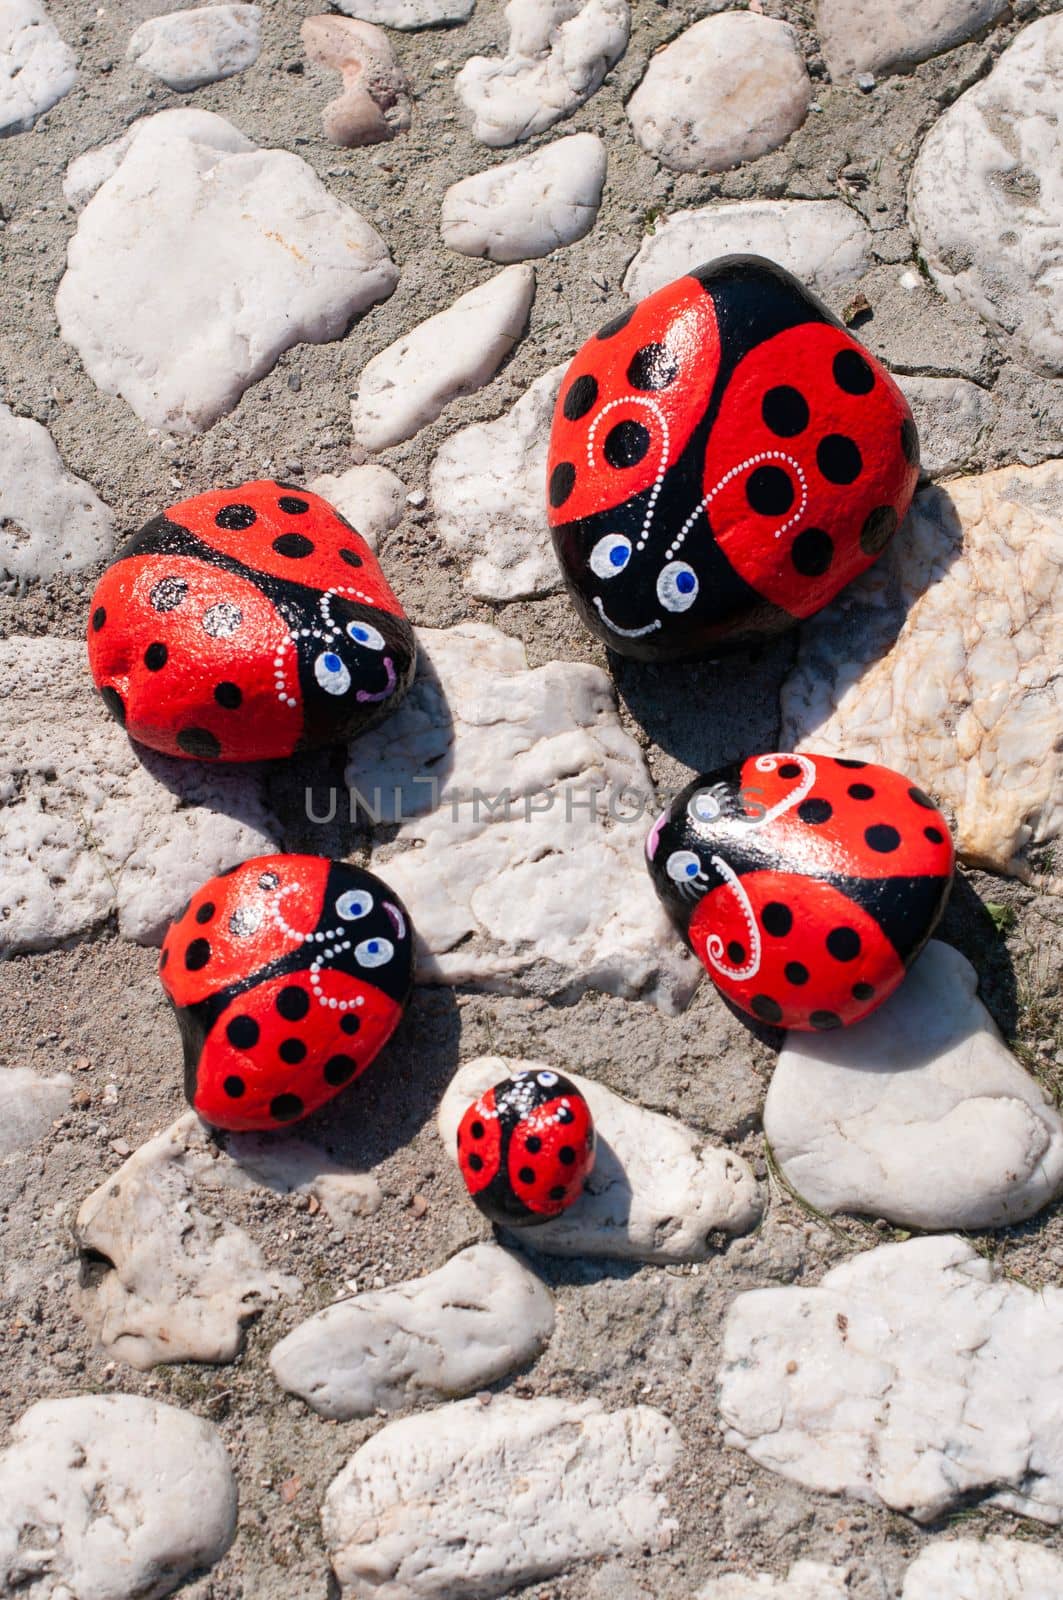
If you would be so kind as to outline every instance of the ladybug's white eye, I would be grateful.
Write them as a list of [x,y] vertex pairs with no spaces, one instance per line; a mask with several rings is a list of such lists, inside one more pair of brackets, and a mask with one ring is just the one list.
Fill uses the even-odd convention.
[[549,1088],[555,1086],[557,1082],[557,1075],[551,1072],[542,1071],[537,1074],[537,1081],[543,1087]]
[[688,806],[688,813],[695,821],[712,822],[720,816],[720,803],[710,791],[701,791],[693,796]]
[[340,657],[335,652],[325,651],[318,656],[314,663],[314,672],[317,683],[328,693],[334,695],[341,695],[347,692],[351,683],[350,673]]
[[357,644],[375,651],[382,651],[385,646],[385,641],[382,635],[377,629],[362,621],[352,621],[346,625],[346,631],[349,637]]
[[678,851],[672,853],[667,860],[666,869],[668,875],[675,883],[682,884],[695,878],[700,870],[700,864],[698,858],[692,851]]
[[699,584],[696,574],[688,564],[676,561],[668,563],[659,574],[657,581],[657,596],[663,607],[672,612],[682,612],[690,608],[697,597]]
[[336,903],[336,910],[339,916],[345,920],[350,921],[356,920],[364,917],[372,910],[374,903],[372,895],[364,890],[352,890],[346,892],[339,897]]
[[388,939],[374,938],[360,942],[355,948],[354,954],[359,965],[371,968],[381,966],[391,960],[394,954],[394,947]]
[[589,563],[592,572],[601,579],[609,579],[618,575],[627,565],[631,557],[632,549],[630,540],[620,534],[608,534],[597,541],[591,552]]

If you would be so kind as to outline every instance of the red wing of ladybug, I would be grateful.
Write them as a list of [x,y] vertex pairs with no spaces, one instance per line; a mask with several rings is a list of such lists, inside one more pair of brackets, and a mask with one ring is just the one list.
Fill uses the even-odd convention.
[[501,1164],[502,1130],[496,1108],[494,1090],[490,1089],[465,1113],[459,1128],[457,1139],[458,1162],[469,1193],[475,1195],[486,1189],[498,1174]]
[[[512,1131],[508,1152],[508,1175],[513,1192],[529,1210],[545,1216],[556,1215],[583,1185],[587,1151],[593,1138],[588,1108],[583,1100],[562,1096],[551,1100],[529,1112]],[[570,1181],[559,1180],[558,1173],[572,1172]]]
[[[916,437],[907,403],[891,377],[839,327],[810,321],[767,339],[742,358],[730,379],[706,447],[703,482],[707,517],[717,542],[738,574],[757,592],[793,616],[805,618],[824,606],[847,582],[873,564],[907,512],[919,476]],[[702,521],[689,534],[691,541],[709,536]],[[779,371],[802,376],[780,384]]]
[[713,300],[694,278],[686,277],[662,289],[610,323],[582,347],[566,373],[555,408],[548,461],[549,520],[552,527],[611,509],[655,485],[678,459],[706,409],[719,366],[719,336]]
[[230,489],[209,492],[169,507],[164,516],[206,544],[261,573],[324,591],[335,589],[351,598],[400,616],[403,608],[385,580],[374,555],[359,534],[319,495],[264,479]]

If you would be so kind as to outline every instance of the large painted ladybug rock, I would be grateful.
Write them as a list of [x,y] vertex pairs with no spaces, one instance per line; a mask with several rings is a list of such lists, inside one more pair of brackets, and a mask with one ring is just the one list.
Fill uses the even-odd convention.
[[415,644],[411,627],[364,539],[325,500],[303,489],[267,480],[204,494],[170,507],[126,543],[105,572],[92,599],[88,629],[90,669],[107,707],[133,738],[168,755],[206,760],[244,761],[278,757],[357,735],[386,716],[402,700],[415,672]]
[[879,556],[908,510],[918,477],[918,438],[908,405],[890,376],[795,278],[768,260],[737,256],[720,259],[661,289],[602,328],[574,357],[560,388],[550,439],[547,490],[549,522],[567,586],[586,625],[611,649],[646,661],[685,658],[749,642],[813,614]]
[[495,1223],[510,1227],[535,1225],[558,1215],[578,1198],[595,1162],[595,1134],[587,1101],[571,1081],[554,1071],[542,1070],[521,1072],[488,1090],[468,1108],[459,1126],[457,1137],[458,1161],[467,1189],[480,1210]]
[[165,934],[159,965],[161,983],[175,1011],[183,1038],[186,1096],[196,1111],[213,1125],[235,1131],[273,1129],[313,1112],[363,1072],[395,1030],[410,992],[413,967],[410,922],[398,897],[376,876],[345,863],[312,856],[280,855],[255,858],[205,883]]
[[756,757],[693,781],[652,828],[646,844],[650,871],[660,898],[723,995],[763,1022],[801,1030],[829,1029],[856,1022],[893,993],[930,935],[947,903],[955,857],[946,821],[927,796],[906,777],[884,767],[846,758],[776,753]]

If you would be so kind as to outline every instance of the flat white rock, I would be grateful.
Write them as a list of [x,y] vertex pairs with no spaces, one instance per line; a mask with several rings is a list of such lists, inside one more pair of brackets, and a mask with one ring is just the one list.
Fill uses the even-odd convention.
[[578,133],[554,141],[531,154],[479,172],[452,185],[444,196],[441,215],[442,235],[447,247],[467,255],[485,257],[497,262],[513,262],[545,256],[584,237],[596,223],[608,160],[603,142],[593,133]]
[[733,11],[702,18],[652,58],[643,79],[627,103],[628,116],[640,145],[667,167],[682,172],[721,172],[778,148],[804,121],[812,98],[811,84],[797,35],[789,24],[753,12]]
[[61,37],[40,0],[0,0],[0,137],[28,131],[40,116],[69,92],[76,79],[77,57]]
[[728,1443],[743,1449],[759,1464],[816,1490],[844,1494],[930,1522],[955,1505],[981,1499],[1053,1525],[1063,1520],[1063,1458],[1057,1417],[1063,1364],[1063,1291],[1051,1285],[1035,1290],[1004,1278],[994,1264],[959,1237],[945,1235],[874,1248],[829,1271],[818,1287],[757,1289],[737,1296],[725,1324],[719,1400]]
[[462,583],[467,593],[482,600],[501,601],[544,595],[560,590],[563,582],[546,520],[544,489],[550,430],[557,393],[568,365],[566,361],[544,373],[502,417],[461,429],[444,442],[435,458],[430,472],[430,492],[437,533],[462,562]]
[[339,9],[348,14],[372,23],[403,30],[464,22],[472,15],[476,0],[338,0]]
[[764,1130],[786,1179],[808,1203],[828,1214],[844,1211],[882,1217],[907,1227],[968,1229],[1007,1227],[1036,1213],[1063,1188],[1063,1121],[1034,1079],[1015,1060],[977,994],[977,975],[967,960],[950,946],[931,940],[895,994],[865,1020],[834,1035],[787,1033],[764,1107]]
[[175,90],[187,91],[240,73],[255,63],[260,52],[261,8],[254,4],[241,3],[204,6],[150,18],[134,31],[127,48],[127,58]]
[[252,152],[256,146],[221,115],[191,106],[180,106],[138,119],[114,140],[91,149],[69,163],[63,181],[63,195],[76,210],[81,210],[107,179],[113,176],[134,144],[144,146],[162,156],[170,142],[183,140],[206,145],[235,154]]
[[[580,1199],[551,1221],[536,1224],[526,1237],[536,1250],[555,1255],[591,1255],[669,1263],[704,1260],[713,1252],[710,1236],[715,1230],[739,1235],[757,1224],[762,1210],[756,1182],[745,1160],[725,1148],[716,1147],[676,1120],[645,1109],[566,1069],[566,1076],[585,1096],[599,1137],[595,1165]],[[437,1121],[446,1152],[456,1161],[456,1132],[466,1108],[486,1090],[521,1070],[541,1070],[542,1063],[483,1056],[459,1068],[440,1104]]]
[[937,479],[969,468],[983,438],[996,418],[996,406],[991,393],[977,385],[961,378],[898,376],[897,381],[911,407],[920,438],[922,472]]
[[1057,1600],[1063,1592],[1063,1560],[1055,1552],[1027,1541],[991,1535],[983,1539],[940,1539],[925,1547],[907,1571],[900,1600]]
[[21,579],[71,573],[108,556],[113,548],[113,516],[88,483],[67,471],[47,430],[33,419],[18,417],[0,402],[0,570]]
[[269,1363],[281,1387],[305,1400],[317,1413],[341,1421],[399,1409],[422,1400],[455,1398],[483,1388],[542,1353],[554,1329],[552,1294],[524,1264],[495,1244],[474,1244],[426,1276],[336,1302],[301,1325],[273,1348]]
[[44,1078],[25,1067],[2,1067],[0,1071],[0,1159],[31,1146],[48,1132],[53,1124],[68,1108],[73,1081],[66,1072]]
[[275,849],[276,824],[263,803],[260,778],[138,751],[100,706],[86,670],[83,643],[53,638],[15,638],[0,642],[0,804],[5,808],[0,853],[0,951],[47,948],[116,914],[121,934],[144,943],[157,942],[185,900],[208,877],[241,860]]
[[639,300],[706,262],[727,254],[757,254],[779,263],[821,295],[848,290],[872,264],[870,231],[858,214],[840,201],[828,200],[726,202],[668,215],[658,222],[654,232],[645,239],[625,275],[622,287],[632,299]]
[[308,483],[310,490],[326,499],[361,535],[372,551],[376,551],[383,536],[398,525],[406,511],[406,486],[394,472],[376,462],[352,467],[340,475],[324,474]]
[[211,1160],[206,1132],[191,1111],[139,1149],[80,1206],[73,1231],[81,1249],[106,1257],[107,1267],[95,1267],[75,1293],[77,1310],[106,1352],[142,1371],[162,1363],[192,1360],[219,1363],[232,1360],[243,1347],[245,1324],[278,1297],[293,1298],[302,1290],[298,1279],[269,1270],[255,1242],[240,1228],[200,1204],[195,1191],[196,1170]]
[[600,86],[607,72],[623,54],[628,42],[630,19],[629,0],[510,0],[504,11],[509,32],[508,51],[503,57],[473,56],[455,77],[456,93],[471,114],[473,135],[487,145],[497,147],[520,142],[542,132],[583,104]]
[[837,601],[802,626],[796,669],[782,690],[782,748],[815,750],[875,761],[909,774],[954,817],[958,850],[969,863],[1052,887],[1063,880],[1042,854],[1063,827],[1063,463],[1055,460],[1033,468],[1009,467],[920,492],[905,527],[873,568],[841,593]]
[[594,1401],[495,1396],[487,1407],[474,1398],[387,1424],[359,1449],[329,1487],[321,1514],[325,1542],[345,1600],[449,1600],[459,1594],[485,1600],[562,1572],[576,1562],[664,1547],[675,1524],[666,1517],[667,1503],[659,1491],[681,1449],[675,1428],[661,1413],[644,1405],[608,1414]]
[[368,449],[377,450],[409,438],[438,416],[452,400],[475,392],[489,382],[523,334],[535,291],[534,268],[514,265],[486,280],[371,359],[362,370],[351,408],[353,437]]
[[877,0],[817,0],[816,23],[828,69],[836,82],[867,72],[880,75],[909,67],[955,47],[993,23],[1007,8],[1009,0],[894,0],[886,7]]
[[105,393],[122,396],[146,424],[176,432],[200,432],[234,407],[247,386],[270,370],[281,352],[302,340],[318,343],[341,337],[353,317],[393,291],[398,274],[382,240],[357,211],[332,197],[306,163],[286,150],[260,150],[220,118],[205,127],[201,114],[181,133],[171,119],[156,135],[129,137],[115,171],[101,183],[81,213],[55,303],[63,337],[76,348],[90,376]]
[[230,1546],[236,1530],[237,1484],[221,1436],[211,1424],[172,1406],[132,1395],[106,1394],[41,1401],[26,1411],[14,1426],[8,1447],[0,1455],[0,1592],[33,1600],[156,1600],[175,1591],[187,1575],[213,1565]]
[[419,629],[419,675],[399,711],[353,745],[346,778],[382,821],[403,817],[394,842],[374,862],[409,907],[416,932],[420,981],[474,985],[499,992],[573,995],[589,988],[655,1001],[663,1010],[680,1010],[688,1003],[702,969],[679,943],[644,871],[641,812],[651,804],[652,788],[642,752],[620,723],[612,680],[596,666],[556,661],[530,670],[522,643],[487,624],[465,622],[448,629]]
[[1040,19],[1021,31],[988,75],[965,92],[933,125],[920,150],[910,181],[910,219],[920,250],[937,286],[948,298],[971,309],[1007,338],[1019,360],[1053,377],[1063,372],[1063,122],[1060,116],[1060,84],[1063,79],[1063,17],[1057,14]]
[[767,1574],[749,1576],[735,1573],[712,1580],[698,1592],[696,1600],[846,1600],[849,1593],[845,1568],[833,1568],[814,1561],[799,1561],[791,1567],[786,1577],[775,1578]]

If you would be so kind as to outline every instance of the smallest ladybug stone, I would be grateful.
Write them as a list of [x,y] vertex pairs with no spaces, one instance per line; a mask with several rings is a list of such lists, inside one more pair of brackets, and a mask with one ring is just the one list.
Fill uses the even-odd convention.
[[511,1228],[543,1223],[557,1216],[578,1199],[595,1160],[595,1133],[587,1101],[569,1079],[551,1071],[522,1072],[488,1090],[466,1110],[457,1133],[458,1161],[467,1189],[478,1207],[491,1221]]
[[826,1030],[856,1022],[879,1006],[898,986],[938,922],[950,891],[955,856],[947,823],[930,798],[905,775],[860,760],[773,752],[695,779],[652,828],[646,844],[649,868],[660,899],[723,995],[759,1021],[800,1030]]

